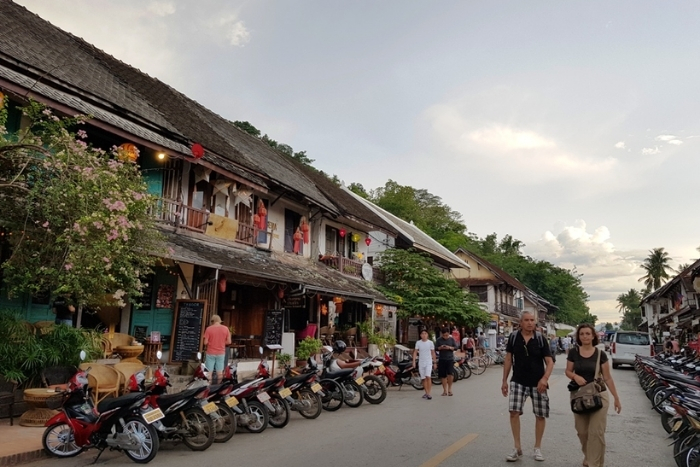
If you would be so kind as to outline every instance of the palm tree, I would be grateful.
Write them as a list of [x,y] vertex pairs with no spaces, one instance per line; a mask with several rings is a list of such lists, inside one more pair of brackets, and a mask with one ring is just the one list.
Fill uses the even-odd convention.
[[671,258],[669,254],[665,251],[663,247],[659,247],[649,251],[649,255],[644,261],[641,266],[645,271],[647,273],[638,280],[644,283],[648,292],[659,288],[666,280],[670,278],[668,271],[673,271],[673,268],[669,264]]
[[679,265],[674,271],[679,274],[692,265],[689,263],[683,263]]
[[623,316],[621,323],[622,329],[631,330],[637,329],[642,320],[640,304],[642,297],[638,291],[634,289],[630,289],[627,293],[621,294],[617,297],[618,305],[617,307]]

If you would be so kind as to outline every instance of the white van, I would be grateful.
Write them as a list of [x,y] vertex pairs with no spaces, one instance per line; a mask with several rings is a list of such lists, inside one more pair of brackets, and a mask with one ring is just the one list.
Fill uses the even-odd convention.
[[612,367],[617,368],[622,364],[626,364],[633,365],[635,360],[635,355],[650,356],[654,356],[654,348],[649,334],[645,332],[631,331],[617,331],[612,339],[610,346],[610,351],[612,362]]

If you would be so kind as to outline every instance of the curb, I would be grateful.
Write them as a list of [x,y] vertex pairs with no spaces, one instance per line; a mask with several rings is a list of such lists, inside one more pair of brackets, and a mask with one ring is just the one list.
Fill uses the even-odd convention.
[[11,466],[17,465],[30,462],[44,458],[48,457],[43,449],[36,450],[10,455],[0,457],[0,467]]

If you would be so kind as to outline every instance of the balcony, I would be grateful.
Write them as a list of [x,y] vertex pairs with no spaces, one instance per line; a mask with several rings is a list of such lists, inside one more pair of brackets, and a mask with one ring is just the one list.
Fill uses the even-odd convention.
[[183,228],[197,232],[204,233],[206,229],[209,218],[209,212],[188,206],[179,201],[163,198],[158,198],[155,211],[156,221],[179,228]]
[[[363,278],[362,273],[362,268],[365,263],[340,256],[325,255],[319,257],[319,261],[330,267],[338,270],[344,274],[359,278]],[[384,279],[384,275],[381,272],[378,267],[373,267],[372,281],[378,283],[383,283]]]
[[515,317],[519,317],[522,310],[516,306],[504,303],[497,303],[495,309],[495,311],[503,314],[509,316]]

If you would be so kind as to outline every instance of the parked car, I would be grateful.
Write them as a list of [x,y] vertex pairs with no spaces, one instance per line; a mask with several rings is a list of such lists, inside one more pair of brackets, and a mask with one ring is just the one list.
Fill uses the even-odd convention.
[[604,338],[603,336],[604,349],[606,352],[610,352],[610,347],[616,331],[607,331],[606,330]]
[[633,365],[635,360],[635,355],[650,356],[654,356],[654,348],[649,334],[645,332],[631,331],[616,331],[612,339],[610,347],[610,351],[612,362],[612,367],[617,368],[622,364],[626,364]]

